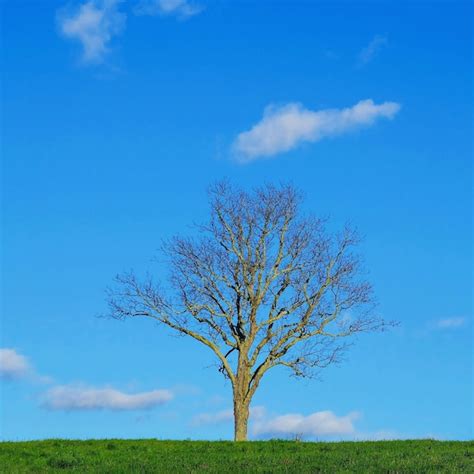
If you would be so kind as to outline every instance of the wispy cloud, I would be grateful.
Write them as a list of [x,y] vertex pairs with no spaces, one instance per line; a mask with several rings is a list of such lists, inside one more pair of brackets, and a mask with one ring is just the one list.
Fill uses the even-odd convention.
[[212,425],[230,422],[233,420],[233,413],[232,409],[222,410],[217,412],[211,413],[201,413],[197,415],[192,419],[191,423],[193,426]]
[[37,372],[27,357],[21,354],[17,350],[10,348],[0,348],[0,379],[9,380],[25,380],[30,383],[48,384],[54,382],[51,377],[39,374]]
[[[191,423],[193,426],[212,425],[233,422],[233,409],[227,409],[216,412],[202,413],[197,415],[192,419]],[[261,406],[255,406],[250,408],[249,413],[251,420],[258,420],[263,418],[266,412],[265,407]]]
[[80,42],[82,49],[82,54],[81,59],[83,64],[95,64],[102,63],[107,55],[110,51],[109,45],[113,37],[118,35],[125,29],[126,14],[119,11],[118,6],[122,0],[91,0],[82,4],[77,8],[72,10],[68,8],[58,12],[58,22],[61,34],[66,38]]
[[367,46],[360,51],[358,55],[358,65],[362,66],[368,63],[373,60],[388,43],[388,37],[380,35],[376,35]]
[[131,394],[125,393],[113,388],[99,388],[77,385],[63,385],[54,387],[47,391],[44,395],[42,401],[42,406],[51,410],[79,411],[109,409],[110,410],[127,410],[148,409],[169,402],[173,397],[173,393],[169,390],[163,389]]
[[259,420],[253,424],[252,431],[255,436],[272,437],[289,437],[298,435],[304,437],[351,435],[356,433],[354,423],[361,415],[357,412],[352,412],[344,416],[337,416],[331,411],[319,411],[306,416],[299,414],[288,414],[279,416],[265,420]]
[[187,19],[200,13],[204,10],[203,6],[183,0],[141,0],[134,9],[134,13],[137,15],[151,15],[176,16],[182,19]]
[[364,126],[370,126],[379,118],[393,118],[400,109],[400,104],[393,102],[386,102],[376,105],[372,99],[360,101],[352,107],[341,109],[325,109],[314,111],[304,108],[300,103],[291,103],[279,107],[275,106],[270,106],[266,108],[262,119],[249,130],[239,134],[232,145],[233,151],[238,161],[243,162],[249,162],[260,158],[273,156],[290,150],[305,142],[316,142],[324,138],[339,135]]
[[467,318],[463,317],[451,317],[453,318],[449,318],[439,319],[435,324],[436,328],[441,329],[456,329],[464,326],[468,323]]
[[34,372],[27,358],[13,349],[9,348],[0,348],[0,377],[6,379],[17,379],[25,377]]

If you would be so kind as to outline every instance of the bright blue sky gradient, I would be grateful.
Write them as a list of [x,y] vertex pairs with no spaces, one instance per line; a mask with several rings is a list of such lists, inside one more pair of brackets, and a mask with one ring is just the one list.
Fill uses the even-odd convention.
[[[400,320],[401,326],[387,334],[362,336],[343,365],[326,370],[321,381],[297,381],[278,369],[265,378],[253,404],[266,407],[267,418],[290,413],[309,414],[329,409],[338,416],[361,412],[353,433],[341,437],[409,437],[472,438],[472,52],[472,6],[458,1],[380,2],[250,2],[228,1],[202,2],[203,12],[185,20],[171,16],[134,16],[129,0],[118,6],[128,16],[124,32],[114,37],[102,64],[80,64],[80,44],[60,36],[56,15],[63,2],[9,1],[3,3],[3,174],[3,287],[1,345],[27,357],[38,375],[2,381],[0,434],[3,439],[86,437],[230,438],[233,426],[229,422],[193,425],[193,416],[226,410],[231,407],[230,386],[212,366],[212,354],[194,341],[178,338],[146,321],[119,322],[94,318],[105,309],[104,291],[116,273],[131,269],[165,274],[150,261],[163,237],[187,231],[189,222],[207,219],[206,186],[224,176],[245,187],[268,182],[291,181],[306,193],[306,209],[331,217],[335,228],[350,219],[365,236],[363,250],[384,318]],[[379,119],[373,126],[299,147],[267,159],[239,165],[229,150],[236,136],[259,122],[267,105],[299,102],[311,110],[349,107],[364,99],[399,102],[403,108],[392,120]],[[71,384],[93,387],[109,386],[128,393],[170,388],[175,399],[148,411],[56,411],[40,406],[45,393],[54,386]],[[369,62],[360,65],[359,54],[378,34],[387,40]],[[456,321],[449,327],[439,327],[443,320]]]

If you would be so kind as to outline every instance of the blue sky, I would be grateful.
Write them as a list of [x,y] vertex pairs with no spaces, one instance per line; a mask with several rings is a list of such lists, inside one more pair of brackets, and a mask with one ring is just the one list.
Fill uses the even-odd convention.
[[343,364],[326,370],[320,380],[297,381],[278,369],[265,378],[255,397],[250,435],[291,435],[284,415],[310,439],[412,438],[472,439],[472,138],[472,5],[458,1],[275,2],[205,1],[42,2],[3,1],[2,245],[1,408],[1,439],[120,437],[195,438],[230,438],[232,434],[230,386],[214,368],[212,354],[195,342],[177,337],[147,321],[119,322],[95,317],[105,309],[105,290],[116,273],[130,269],[165,274],[151,260],[162,238],[188,230],[189,223],[207,218],[206,186],[223,176],[246,188],[265,182],[290,181],[306,193],[305,208],[330,217],[335,228],[350,219],[365,237],[363,252],[384,318],[401,321],[390,333],[361,336]]

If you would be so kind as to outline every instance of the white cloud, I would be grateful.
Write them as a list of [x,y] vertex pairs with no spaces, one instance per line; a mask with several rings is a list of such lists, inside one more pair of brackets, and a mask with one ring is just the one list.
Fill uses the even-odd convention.
[[52,377],[41,375],[36,372],[27,357],[19,353],[15,349],[7,348],[0,348],[0,379],[5,379],[9,380],[18,379],[27,379],[28,382],[35,383],[48,384],[52,382]]
[[441,319],[436,322],[436,327],[439,329],[454,329],[459,328],[467,324],[467,319],[463,317],[452,317],[454,318],[449,318]]
[[203,11],[203,7],[197,4],[189,2],[186,0],[141,0],[135,8],[133,12],[137,15],[173,15],[178,17],[184,19],[197,15]]
[[7,379],[15,379],[24,377],[31,373],[32,371],[31,367],[27,358],[19,353],[13,349],[7,348],[0,348],[0,377]]
[[71,385],[64,385],[54,387],[47,391],[44,396],[42,401],[42,405],[47,408],[53,410],[97,410],[101,409],[118,410],[125,410],[148,409],[165,403],[169,401],[173,398],[172,392],[164,389],[132,394],[128,394],[112,388],[99,388]]
[[393,118],[400,109],[400,104],[393,102],[385,102],[377,105],[370,99],[360,101],[352,107],[341,109],[326,109],[315,111],[305,109],[301,104],[293,103],[278,107],[270,106],[265,109],[263,119],[249,130],[239,134],[232,146],[238,160],[242,162],[247,162],[289,151],[304,142],[316,142],[326,137],[336,136],[363,126],[370,126],[379,118]]
[[82,4],[75,10],[62,10],[58,15],[58,20],[61,33],[67,38],[78,41],[81,43],[83,49],[82,58],[83,63],[102,63],[109,50],[109,44],[113,37],[121,33],[125,27],[126,15],[118,11],[118,5],[122,0],[91,0]]
[[270,419],[257,421],[253,424],[252,431],[255,436],[276,437],[302,436],[307,437],[328,436],[351,435],[356,433],[353,422],[361,416],[358,412],[352,412],[347,415],[339,417],[331,411],[322,411],[313,413],[307,416],[299,414],[290,414],[278,416]]
[[388,40],[386,36],[376,35],[366,47],[361,50],[358,56],[358,61],[360,66],[364,65],[371,61],[388,43]]
[[[357,440],[381,440],[414,438],[410,436],[404,436],[393,430],[384,429],[373,432],[361,432],[357,430],[354,423],[363,416],[358,412],[354,411],[344,416],[338,416],[331,411],[324,411],[316,412],[306,416],[297,413],[277,416],[269,416],[264,406],[252,406],[250,410],[250,426],[249,431],[253,438],[269,438],[273,437],[290,438],[298,436],[304,438],[319,438]],[[227,409],[219,411],[198,414],[191,420],[191,425],[198,427],[205,425],[231,424],[233,420],[233,409]]]

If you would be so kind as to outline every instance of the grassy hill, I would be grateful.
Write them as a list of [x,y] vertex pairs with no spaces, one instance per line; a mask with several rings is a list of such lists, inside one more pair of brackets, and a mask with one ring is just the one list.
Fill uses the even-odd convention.
[[234,443],[230,442],[136,440],[90,440],[84,441],[47,440],[24,442],[0,442],[0,472],[9,474],[20,473],[62,472],[69,470],[77,472],[117,473],[204,473],[231,472],[237,474],[250,472],[267,473],[308,473],[325,472],[398,473],[451,472],[474,473],[474,442],[447,442],[428,440],[400,441],[317,443],[310,442],[278,441]]

